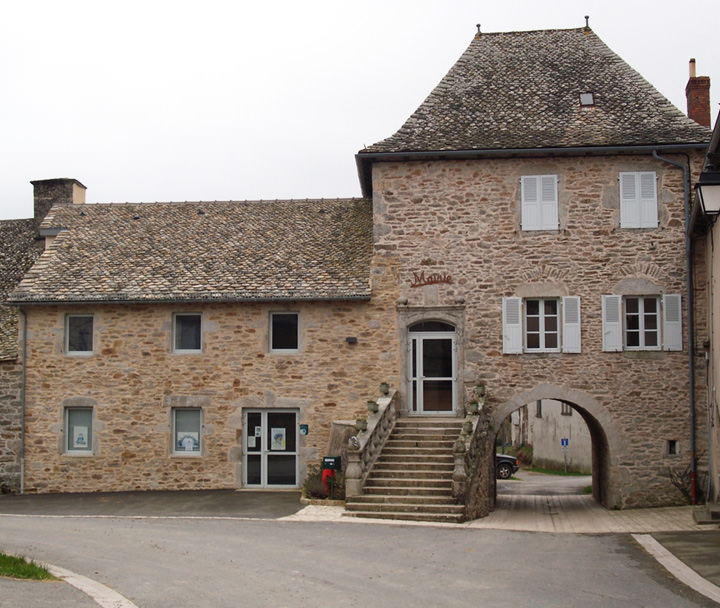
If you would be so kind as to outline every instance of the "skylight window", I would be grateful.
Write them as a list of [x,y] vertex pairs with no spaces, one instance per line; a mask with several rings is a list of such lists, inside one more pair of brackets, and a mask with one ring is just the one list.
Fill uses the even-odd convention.
[[594,92],[584,92],[580,94],[580,106],[595,106]]

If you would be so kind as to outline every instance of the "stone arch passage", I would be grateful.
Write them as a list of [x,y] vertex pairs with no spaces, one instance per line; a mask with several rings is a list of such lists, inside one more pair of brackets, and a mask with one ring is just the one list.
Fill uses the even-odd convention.
[[[623,443],[616,426],[607,410],[595,397],[582,391],[549,384],[541,384],[529,390],[517,394],[512,398],[494,409],[490,415],[490,422],[493,428],[499,429],[502,422],[510,413],[529,403],[545,399],[551,399],[568,402],[581,416],[589,428],[592,446],[592,472],[593,498],[600,504],[608,508],[619,506],[619,490],[612,485],[613,470],[621,455]],[[489,490],[489,496],[494,496],[494,487]],[[495,480],[493,475],[490,480],[494,486]]]

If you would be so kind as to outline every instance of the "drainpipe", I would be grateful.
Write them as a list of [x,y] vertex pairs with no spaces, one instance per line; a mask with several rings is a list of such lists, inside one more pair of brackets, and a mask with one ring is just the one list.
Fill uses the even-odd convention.
[[22,346],[21,388],[21,436],[20,459],[20,493],[24,495],[24,481],[25,447],[25,421],[26,399],[26,373],[27,351],[27,316],[24,310],[20,310],[23,323]]
[[687,333],[689,366],[689,390],[690,424],[691,479],[691,499],[693,505],[697,504],[696,493],[697,464],[696,459],[695,414],[695,383],[694,374],[695,370],[694,357],[694,305],[692,271],[692,242],[689,229],[690,223],[690,187],[689,160],[684,164],[658,155],[657,150],[653,150],[653,157],[661,161],[683,169],[684,195],[685,229],[686,277],[687,303],[688,311]]

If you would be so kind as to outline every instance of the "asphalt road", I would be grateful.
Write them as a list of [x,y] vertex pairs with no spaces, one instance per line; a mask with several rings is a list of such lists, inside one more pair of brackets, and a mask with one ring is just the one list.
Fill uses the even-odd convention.
[[566,535],[348,522],[323,523],[262,520],[0,516],[0,550],[24,555],[61,566],[104,583],[143,608],[212,607],[349,607],[509,606],[658,607],[716,606],[674,580],[627,535]]
[[544,495],[542,496],[580,494],[584,488],[592,485],[592,477],[588,475],[579,476],[575,475],[565,476],[536,473],[520,469],[508,480],[497,480],[497,494],[503,494]]

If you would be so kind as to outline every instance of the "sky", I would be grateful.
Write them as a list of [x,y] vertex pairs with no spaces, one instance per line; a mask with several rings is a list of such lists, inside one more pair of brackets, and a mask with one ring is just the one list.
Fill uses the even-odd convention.
[[125,0],[121,3],[79,0],[0,0],[0,122],[0,219],[32,217],[32,180],[71,177],[87,186],[87,202],[129,202],[325,198],[361,196],[354,155],[362,148],[393,134],[423,101],[472,41],[478,22],[484,32],[582,28],[587,14],[594,33],[685,113],[689,58],[697,58],[697,74],[712,77],[711,112],[714,121],[720,107],[720,56],[717,46],[720,7],[715,0],[695,0],[684,12],[676,2],[599,0],[482,2],[465,0],[260,1],[224,0]]

